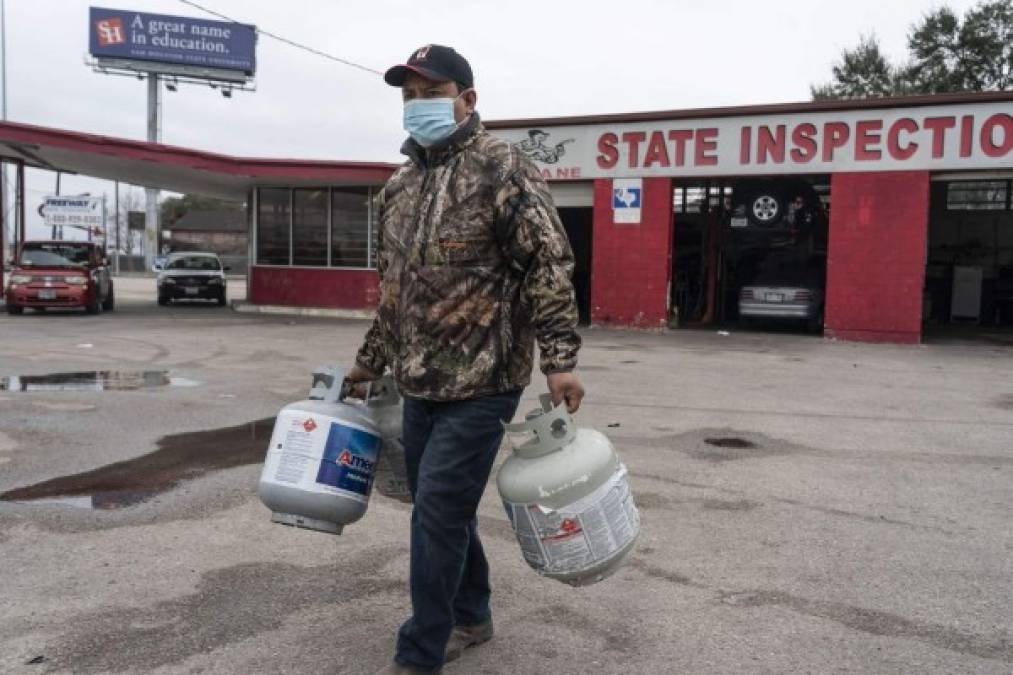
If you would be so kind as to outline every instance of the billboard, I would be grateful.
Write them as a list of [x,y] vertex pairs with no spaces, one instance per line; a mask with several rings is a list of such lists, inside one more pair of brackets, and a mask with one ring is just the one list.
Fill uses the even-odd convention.
[[102,197],[88,196],[46,196],[42,208],[43,216],[47,227],[70,227],[98,233],[103,229],[105,216],[104,201]]
[[91,55],[101,61],[116,62],[118,66],[131,61],[134,69],[185,74],[198,70],[229,71],[251,77],[255,74],[256,29],[251,25],[186,17],[143,13],[125,10],[91,7],[89,17],[89,50]]

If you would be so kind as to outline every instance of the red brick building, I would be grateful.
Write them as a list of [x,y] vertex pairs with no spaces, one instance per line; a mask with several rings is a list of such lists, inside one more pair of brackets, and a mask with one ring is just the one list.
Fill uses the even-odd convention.
[[[508,139],[537,163],[550,183],[577,258],[575,285],[585,321],[598,325],[658,328],[674,323],[708,325],[736,320],[737,293],[763,263],[764,250],[806,247],[804,256],[794,258],[820,272],[826,335],[843,339],[918,343],[925,321],[1003,322],[1013,317],[1013,92],[857,100],[488,122],[489,130]],[[370,198],[396,167],[389,164],[250,159],[0,122],[0,153],[8,160],[185,192],[243,199],[249,204],[248,300],[254,304],[368,310],[378,301],[375,262],[376,219]],[[761,205],[771,213],[781,213],[799,190],[811,195],[826,218],[825,233],[806,238],[754,237]],[[742,200],[765,185],[791,190],[751,207]]]

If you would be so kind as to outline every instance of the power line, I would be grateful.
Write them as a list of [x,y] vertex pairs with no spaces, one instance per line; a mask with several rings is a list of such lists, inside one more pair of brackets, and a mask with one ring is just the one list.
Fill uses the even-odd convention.
[[[366,66],[344,59],[297,42],[260,28],[256,28],[257,33],[267,36],[276,40],[297,48],[342,64],[362,70],[373,74],[382,75],[382,72]],[[210,9],[190,0],[180,0],[180,2],[227,21],[235,23],[243,23],[233,18]]]

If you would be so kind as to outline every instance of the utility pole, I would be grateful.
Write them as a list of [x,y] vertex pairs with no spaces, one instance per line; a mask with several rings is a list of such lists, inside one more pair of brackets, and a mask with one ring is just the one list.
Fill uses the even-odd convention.
[[[145,269],[150,270],[154,263],[154,258],[159,254],[158,229],[158,189],[145,188],[146,202],[145,241],[144,249]],[[150,72],[147,76],[147,141],[156,143],[161,141],[161,93],[159,85],[159,74]]]
[[114,181],[114,216],[115,238],[114,265],[114,273],[119,276],[120,268],[120,223],[119,219],[120,211],[119,188],[119,181]]
[[[7,121],[7,75],[5,4],[5,0],[0,0],[0,94],[3,98],[0,102],[0,120]],[[0,202],[5,210],[9,208],[12,202],[9,198],[7,191],[7,163],[0,160]],[[9,222],[14,222],[14,218],[8,217],[8,211],[4,210],[2,216],[2,227],[7,228]],[[0,233],[0,260],[5,256],[4,245],[4,233]],[[12,240],[16,237],[16,232]]]

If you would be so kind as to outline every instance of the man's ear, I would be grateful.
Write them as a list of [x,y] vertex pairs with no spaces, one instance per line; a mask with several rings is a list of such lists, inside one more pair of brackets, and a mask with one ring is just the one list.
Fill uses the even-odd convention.
[[464,94],[463,99],[466,105],[467,111],[470,115],[475,110],[477,103],[477,93],[473,88]]

